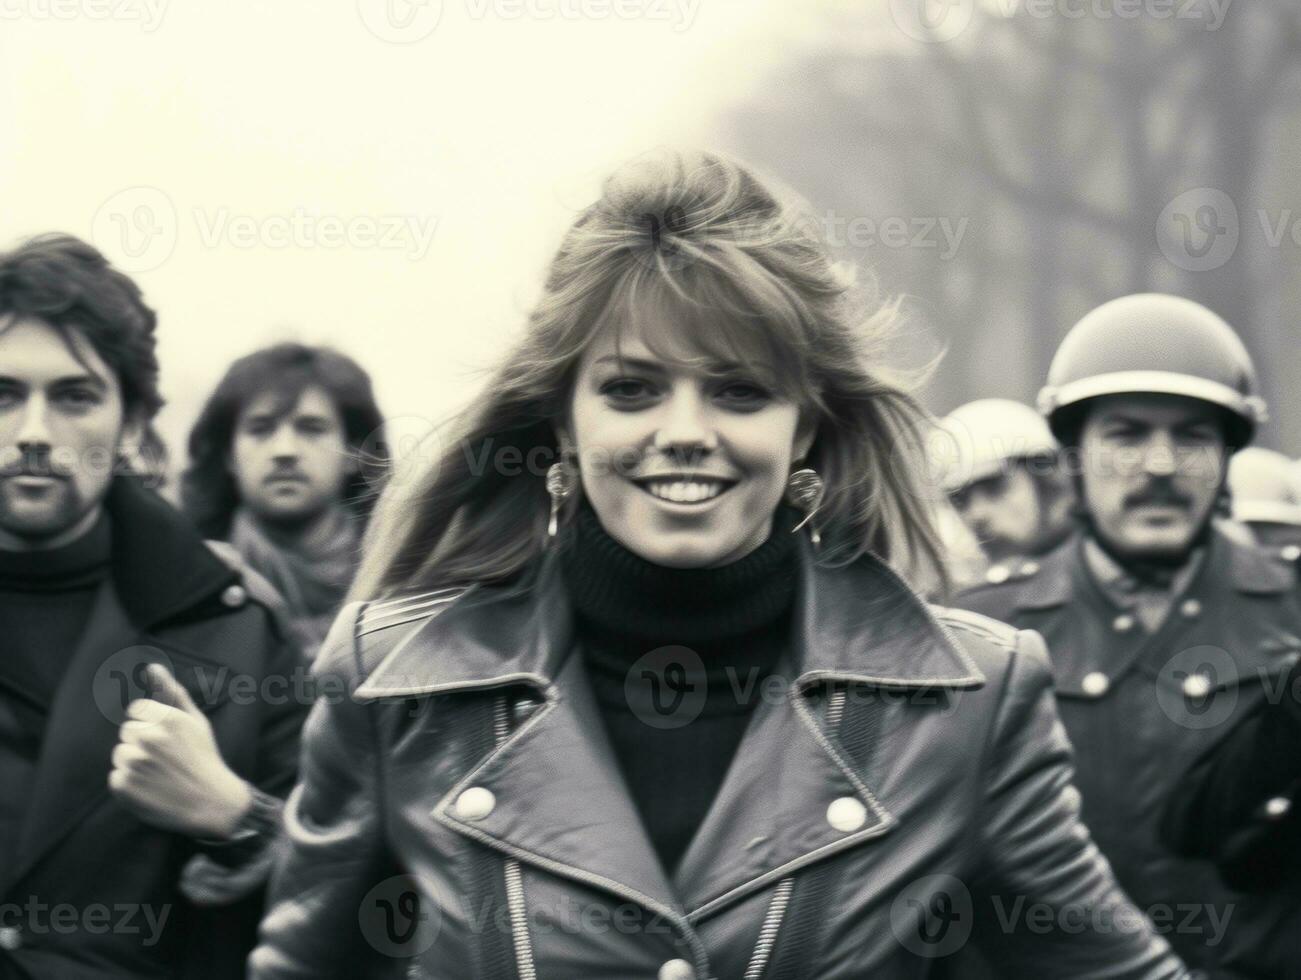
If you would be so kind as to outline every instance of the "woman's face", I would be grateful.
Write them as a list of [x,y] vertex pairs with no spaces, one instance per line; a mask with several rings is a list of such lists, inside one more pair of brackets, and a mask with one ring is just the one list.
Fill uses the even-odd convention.
[[684,364],[658,356],[651,350],[665,348],[659,337],[648,347],[643,331],[661,329],[656,320],[643,328],[601,332],[580,360],[570,408],[571,428],[560,436],[577,453],[582,487],[606,532],[631,551],[656,564],[684,568],[718,566],[739,559],[766,541],[792,465],[807,453],[813,437],[796,403],[779,396],[754,370],[740,365]]

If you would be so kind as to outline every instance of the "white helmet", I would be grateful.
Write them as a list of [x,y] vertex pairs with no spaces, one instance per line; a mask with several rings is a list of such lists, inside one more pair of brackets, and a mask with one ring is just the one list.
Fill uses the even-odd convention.
[[1030,406],[1009,399],[980,399],[961,406],[939,421],[943,438],[935,440],[936,462],[941,484],[945,492],[950,494],[1001,472],[1013,460],[1055,456],[1060,449],[1043,417]]
[[1296,464],[1283,454],[1263,448],[1251,447],[1238,452],[1231,461],[1228,476],[1228,484],[1232,500],[1233,519],[1246,523],[1258,522],[1301,525],[1301,481],[1298,477]]

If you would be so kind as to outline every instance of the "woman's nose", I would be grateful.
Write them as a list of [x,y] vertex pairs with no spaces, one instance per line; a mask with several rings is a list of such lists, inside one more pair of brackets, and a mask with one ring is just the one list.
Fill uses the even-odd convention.
[[717,432],[708,416],[707,407],[697,393],[684,391],[674,394],[664,407],[665,413],[655,433],[654,445],[657,450],[664,452],[688,450],[699,452],[710,452],[717,448],[718,442]]

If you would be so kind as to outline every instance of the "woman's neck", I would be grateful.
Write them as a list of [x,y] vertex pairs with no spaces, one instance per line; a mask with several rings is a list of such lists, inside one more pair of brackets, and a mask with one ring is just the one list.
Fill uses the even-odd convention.
[[602,634],[606,640],[617,635],[633,648],[649,649],[672,644],[706,648],[765,629],[787,614],[793,602],[796,581],[795,540],[781,529],[781,520],[769,539],[744,557],[726,565],[707,568],[670,568],[649,562],[624,547],[606,532],[590,507],[582,507],[562,556],[565,578],[581,628]]

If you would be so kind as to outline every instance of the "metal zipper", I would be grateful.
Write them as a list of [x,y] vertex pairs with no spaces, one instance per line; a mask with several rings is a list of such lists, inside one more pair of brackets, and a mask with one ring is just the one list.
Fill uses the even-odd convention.
[[794,880],[791,876],[779,882],[760,931],[757,944],[751,961],[742,980],[759,980],[766,969],[792,893]]
[[831,693],[827,711],[826,730],[833,735],[838,729],[847,696],[847,686],[835,686]]
[[[528,927],[522,880],[522,873],[518,860],[507,857],[504,861],[505,873],[505,882],[514,948],[520,980],[536,980],[537,975]],[[501,746],[509,735],[510,704],[507,696],[501,696],[496,702],[494,708],[494,734],[497,747]]]

